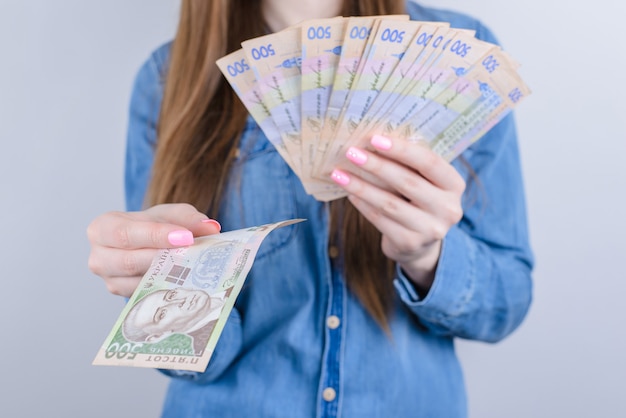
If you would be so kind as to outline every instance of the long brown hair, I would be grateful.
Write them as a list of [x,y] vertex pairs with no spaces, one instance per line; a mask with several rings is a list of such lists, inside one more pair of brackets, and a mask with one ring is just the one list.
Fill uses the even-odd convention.
[[[158,127],[158,143],[147,201],[149,205],[171,202],[187,202],[215,218],[229,170],[234,157],[248,112],[221,74],[215,63],[217,59],[240,48],[241,41],[263,35],[266,31],[266,24],[261,18],[261,0],[183,0],[177,33],[173,43]],[[344,271],[348,286],[375,320],[386,330],[393,299],[393,262],[385,257],[380,248],[381,234],[345,198],[331,202],[331,216],[330,235],[341,250],[344,261]],[[405,0],[344,0],[342,15],[346,16],[400,14],[405,13]]]

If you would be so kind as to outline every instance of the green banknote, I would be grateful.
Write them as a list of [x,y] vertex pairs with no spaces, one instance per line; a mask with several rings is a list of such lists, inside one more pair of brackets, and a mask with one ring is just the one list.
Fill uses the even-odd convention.
[[262,241],[273,230],[303,221],[301,218],[196,238],[192,246],[160,251],[121,313],[116,323],[98,352],[93,364],[199,371],[205,370]]

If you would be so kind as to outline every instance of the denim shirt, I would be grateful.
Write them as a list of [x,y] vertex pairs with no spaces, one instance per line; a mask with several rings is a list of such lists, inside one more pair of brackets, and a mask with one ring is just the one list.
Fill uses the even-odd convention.
[[[390,323],[391,336],[386,334],[348,290],[328,242],[329,206],[312,198],[251,118],[247,121],[218,219],[225,231],[292,218],[304,218],[308,221],[274,231],[264,241],[205,372],[162,371],[172,377],[162,414],[169,417],[466,417],[466,402],[462,371],[454,350],[454,337],[495,342],[510,334],[522,322],[531,301],[531,272],[533,261],[528,241],[526,213],[515,126],[511,115],[507,117],[463,154],[479,180],[471,180],[464,201],[464,217],[445,237],[433,285],[422,300],[398,268],[395,280],[396,300]],[[156,139],[156,128],[169,53],[169,43],[155,51],[140,70],[135,82],[131,104],[126,166],[126,194],[128,210],[140,210],[150,174]],[[474,29],[478,38],[495,43],[493,35],[478,21],[457,13],[431,9],[408,2],[408,12],[414,20],[450,21],[453,27]],[[469,172],[456,161],[454,166],[467,178]]]

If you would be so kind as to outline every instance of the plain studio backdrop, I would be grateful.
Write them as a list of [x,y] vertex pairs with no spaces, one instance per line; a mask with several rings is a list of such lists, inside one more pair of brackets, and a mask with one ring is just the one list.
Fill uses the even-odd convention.
[[[3,291],[0,305],[1,345],[0,415],[7,417],[157,417],[168,380],[153,370],[92,366],[91,361],[123,306],[123,300],[107,293],[103,282],[87,270],[88,244],[85,233],[89,221],[102,212],[123,209],[122,171],[130,86],[137,70],[152,49],[174,36],[179,2],[173,0],[95,1],[73,0],[0,0],[0,177],[2,196],[0,223]],[[626,333],[625,228],[626,84],[623,79],[626,5],[615,0],[565,1],[428,0],[428,4],[465,11],[477,17],[493,29],[506,49],[523,65],[520,72],[533,91],[517,112],[532,238],[536,259],[534,303],[526,321],[511,337],[496,345],[459,341],[458,350],[464,364],[472,418],[529,417],[626,417]]]

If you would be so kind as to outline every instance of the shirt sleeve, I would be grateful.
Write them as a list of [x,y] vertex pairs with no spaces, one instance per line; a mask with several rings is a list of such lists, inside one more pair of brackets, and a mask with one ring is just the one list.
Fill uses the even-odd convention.
[[125,171],[125,194],[127,210],[135,211],[143,209],[145,196],[151,173],[157,134],[157,126],[163,90],[164,66],[163,52],[164,46],[155,51],[141,67],[135,78],[130,103],[126,150]]
[[[154,156],[154,151],[157,139],[157,125],[163,93],[164,81],[169,51],[169,43],[155,51],[141,67],[135,79],[131,97],[127,138],[125,178],[126,205],[128,210],[135,211],[143,209],[146,190],[149,183]],[[241,325],[241,319],[238,311],[233,307],[207,368],[204,373],[173,370],[160,370],[165,374],[174,377],[202,382],[206,382],[217,378],[232,362],[241,349],[242,344]]]
[[[526,206],[514,116],[510,114],[462,154],[465,164],[458,160],[453,164],[467,180],[468,186],[463,199],[464,216],[458,224],[452,227],[444,239],[434,281],[428,293],[420,296],[410,281],[398,267],[394,284],[402,301],[413,312],[424,327],[437,334],[491,342],[499,341],[517,328],[526,315],[531,302],[532,288],[531,273],[534,261],[530,247],[527,227]],[[406,7],[414,20],[448,21],[454,27],[474,30],[476,38],[495,44],[500,44],[492,31],[475,18],[453,11],[427,8],[410,1]]]
[[[399,268],[394,283],[401,299],[427,329],[438,334],[494,342],[503,338],[514,330],[525,317],[531,301],[531,274],[533,258],[529,244],[524,192],[515,125],[513,116],[509,115],[463,154],[472,169],[476,178],[470,178],[464,198],[464,215],[461,221],[449,231],[443,242],[442,250],[432,287],[422,300],[409,280]],[[454,163],[460,171],[464,171],[462,164]]]

